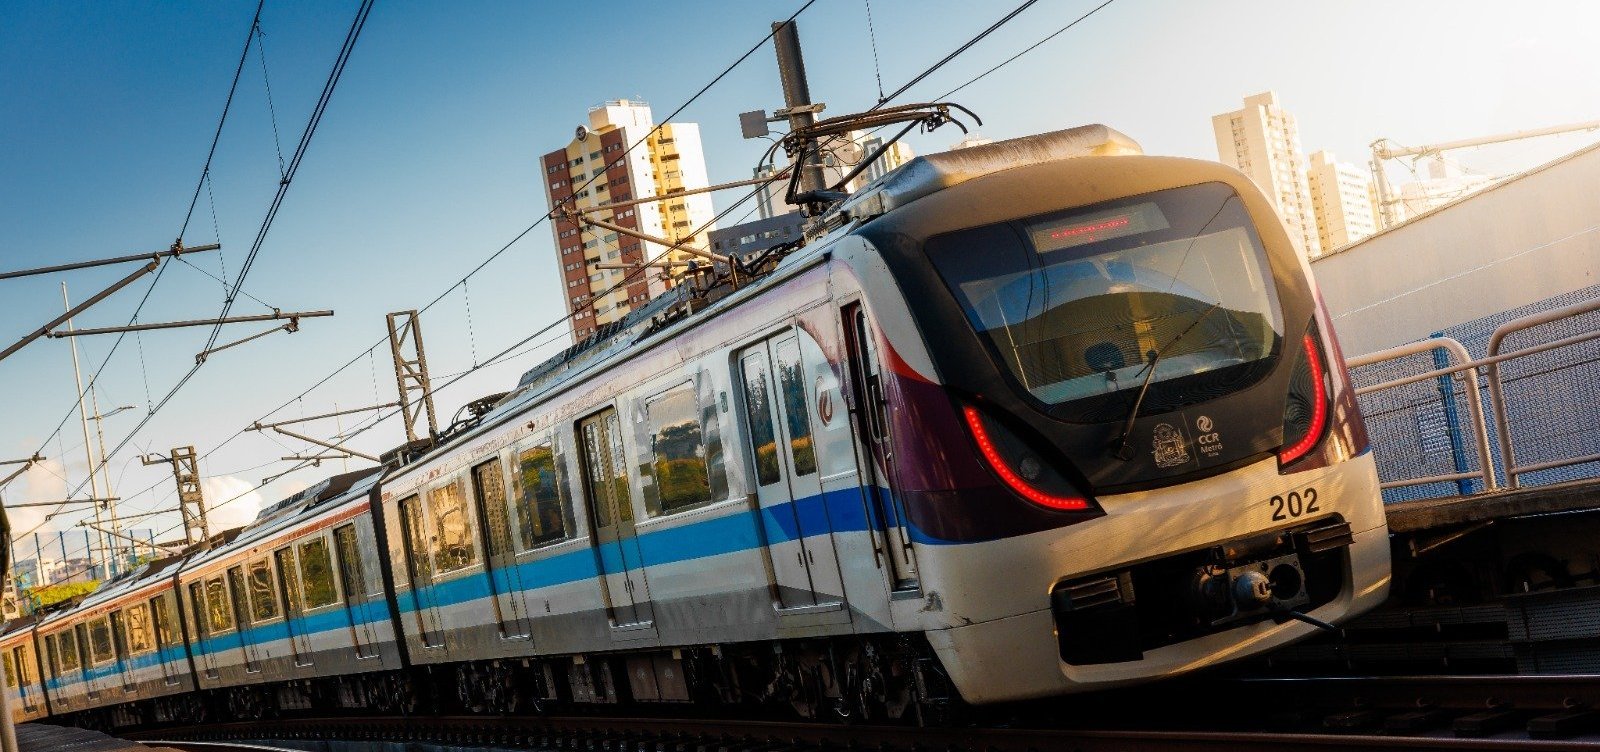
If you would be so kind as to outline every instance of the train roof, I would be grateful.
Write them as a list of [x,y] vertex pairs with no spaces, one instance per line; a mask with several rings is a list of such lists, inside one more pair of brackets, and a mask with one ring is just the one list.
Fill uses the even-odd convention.
[[257,519],[241,529],[226,543],[194,556],[192,560],[196,564],[221,558],[239,549],[248,547],[270,536],[317,517],[325,510],[365,496],[388,470],[388,466],[379,466],[335,475],[262,510]]
[[918,156],[860,189],[842,202],[836,210],[842,217],[868,219],[914,202],[920,198],[982,176],[1018,167],[1085,157],[1139,155],[1144,153],[1137,142],[1123,133],[1102,124],[1092,124],[1059,131],[999,141],[973,147]]

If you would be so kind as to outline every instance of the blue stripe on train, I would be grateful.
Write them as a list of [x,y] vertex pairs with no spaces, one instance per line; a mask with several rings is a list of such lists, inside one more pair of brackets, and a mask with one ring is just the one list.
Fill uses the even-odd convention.
[[[494,592],[506,593],[543,588],[597,578],[602,570],[610,575],[641,566],[650,567],[754,550],[766,544],[753,513],[735,513],[643,534],[632,541],[637,553],[626,557],[617,541],[494,570]],[[864,505],[860,488],[836,490],[759,510],[761,523],[774,544],[822,534],[868,531],[880,510],[895,515],[883,488],[868,487],[878,503]],[[341,608],[248,628],[243,632],[203,638],[198,646],[202,653],[219,653],[291,637],[291,631],[309,636],[388,620],[388,612],[368,600],[351,611]],[[395,599],[404,615],[419,610],[418,601],[431,608],[447,607],[490,597],[489,580],[478,573],[404,592]],[[120,662],[89,670],[94,679],[120,672]],[[913,539],[922,544],[941,544],[949,542],[928,538],[909,525]],[[133,658],[134,668],[155,665],[155,654]],[[168,647],[166,661],[183,661],[182,650]],[[57,680],[51,679],[49,686],[54,690]]]

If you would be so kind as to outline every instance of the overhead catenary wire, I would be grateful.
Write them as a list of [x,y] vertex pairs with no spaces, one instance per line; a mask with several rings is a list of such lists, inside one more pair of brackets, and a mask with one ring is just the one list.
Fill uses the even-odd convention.
[[[690,106],[770,40],[777,27],[770,31],[766,35],[665,118],[649,133],[628,147],[618,159],[624,159],[634,149],[644,143],[662,127]],[[456,283],[447,288],[425,306],[419,309],[419,313],[426,311],[448,296],[458,286],[464,285],[471,277],[477,274],[543,223],[550,219],[547,213],[536,220],[471,270]],[[297,396],[286,401],[259,419],[264,420],[330,381],[363,357],[374,359],[376,349],[386,342],[386,337],[358,354],[326,376],[320,379]],[[197,365],[147,414],[145,419],[109,454],[114,454],[122,449],[148,422],[150,418],[176,394],[197,369]],[[466,372],[440,387],[449,386],[470,373],[495,363],[512,351],[535,338],[536,334],[497,354],[477,367]],[[202,460],[229,444],[247,431],[247,427],[238,430],[222,442],[201,455]],[[350,436],[358,435],[374,427],[389,416],[381,415],[375,417],[372,423],[364,427],[346,433]],[[791,22],[811,6],[816,0],[808,0],[787,19]],[[539,331],[545,332],[567,321],[568,316],[564,316]],[[305,462],[273,477],[275,478],[305,467]],[[598,178],[592,175],[583,187],[586,188]],[[224,311],[231,305],[234,296],[230,295],[227,299]],[[737,206],[755,195],[755,191],[750,195],[733,206]],[[267,483],[262,483],[251,491],[264,487]],[[241,270],[241,279],[247,270]],[[229,503],[235,499],[230,499],[221,504]],[[718,219],[726,215],[726,210]],[[252,259],[247,259],[247,264],[251,263]],[[369,2],[362,7],[371,6]],[[648,267],[641,267],[641,272]],[[245,493],[236,498],[249,494]],[[237,284],[234,289],[238,289]]]
[[[652,130],[627,147],[612,163],[622,160],[700,98],[770,40],[775,30],[770,31],[658,123]],[[295,395],[270,410],[252,423],[266,421],[273,415],[325,385],[362,359],[367,358],[372,365],[375,394],[376,390],[376,351],[388,342],[386,335]],[[428,311],[550,219],[549,214],[544,214],[532,222],[418,310],[419,315]],[[203,457],[218,451],[246,433],[247,427],[241,429],[205,453]],[[792,22],[814,4],[815,0],[807,0],[786,19]],[[592,185],[600,177],[592,175],[583,185],[574,189],[574,194]],[[563,317],[554,324],[564,323],[567,317]]]
[[933,64],[887,96],[881,96],[877,104],[868,111],[876,110],[899,96],[959,56],[1035,4],[1038,0],[1025,0],[1021,4],[951,52]]
[[[357,12],[334,63],[284,176],[240,270],[218,317],[219,322],[226,317],[262,247],[296,173],[303,159],[372,8],[373,0],[364,0]],[[200,358],[173,386],[98,464],[102,466],[125,447],[164,408],[204,365],[204,359]],[[191,217],[210,166],[221,131],[221,122],[189,209]],[[257,11],[227,102],[230,106],[239,74],[247,57],[254,26],[259,22],[260,4]],[[217,323],[212,329],[204,349],[211,350],[224,324]],[[186,229],[190,218],[186,216],[184,223]],[[99,471],[97,466],[91,469],[91,473]]]
[[[258,0],[239,60],[235,71],[199,178],[189,206],[177,236],[181,239],[186,231],[198,200],[200,191],[206,186],[209,179],[210,168],[240,80],[255,28],[259,21],[265,0]],[[41,450],[49,443],[52,437],[59,436],[88,391],[93,390],[126,336],[124,332],[118,335],[100,364],[90,376],[85,391],[78,394],[74,402],[58,425],[44,441]],[[140,314],[163,277],[169,263],[161,264],[129,319],[130,326],[137,322]],[[32,533],[40,527],[41,523],[23,534]]]

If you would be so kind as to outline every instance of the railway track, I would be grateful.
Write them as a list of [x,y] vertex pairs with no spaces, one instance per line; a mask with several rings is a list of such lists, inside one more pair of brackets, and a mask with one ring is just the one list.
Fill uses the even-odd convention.
[[190,752],[251,752],[237,745],[314,740],[386,741],[450,747],[467,746],[608,752],[735,752],[746,750],[803,750],[870,749],[881,752],[916,751],[1104,750],[1379,749],[1490,749],[1563,750],[1600,746],[1600,677],[1412,677],[1369,679],[1201,679],[979,712],[944,726],[881,725],[683,717],[701,709],[658,707],[661,717],[590,715],[293,718],[140,731],[125,736]]

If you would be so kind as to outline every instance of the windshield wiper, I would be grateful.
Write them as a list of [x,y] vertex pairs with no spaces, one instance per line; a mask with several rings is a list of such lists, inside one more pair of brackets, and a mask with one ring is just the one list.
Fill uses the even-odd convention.
[[1125,419],[1114,456],[1123,461],[1130,460],[1133,456],[1131,433],[1142,403],[1155,374],[1157,364],[1162,355],[1181,340],[1209,315],[1220,306],[1220,299],[1200,314],[1181,332],[1171,340],[1149,354],[1149,361],[1144,368],[1145,376],[1131,409]]

